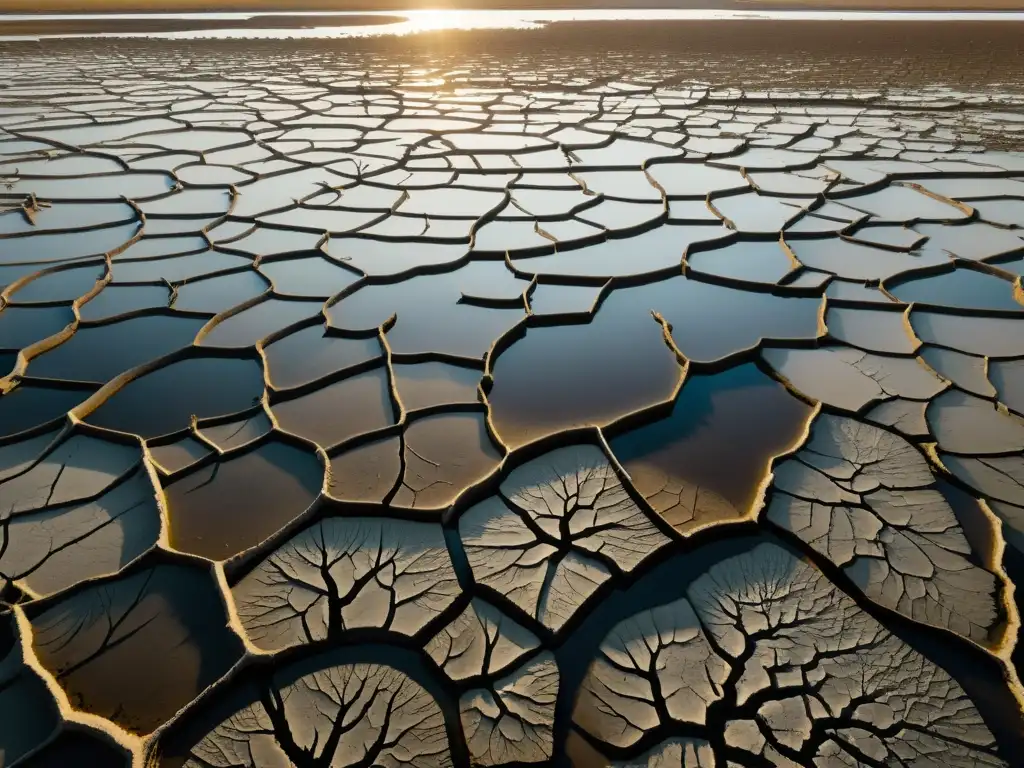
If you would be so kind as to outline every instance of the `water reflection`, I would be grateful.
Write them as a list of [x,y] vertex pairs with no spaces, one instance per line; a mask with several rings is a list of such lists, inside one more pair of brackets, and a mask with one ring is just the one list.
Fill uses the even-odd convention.
[[[260,28],[247,23],[255,14],[237,13],[188,13],[131,15],[48,14],[42,17],[11,14],[0,15],[0,29],[4,22],[10,23],[14,31],[0,39],[37,39],[53,36],[198,38],[304,38],[396,36],[451,30],[535,30],[555,22],[752,20],[827,21],[941,21],[956,22],[979,21],[1011,22],[1024,20],[1024,15],[1016,12],[914,11],[814,11],[759,9],[755,12],[739,9],[610,9],[513,11],[491,10],[402,10],[398,21],[394,11],[324,12],[262,12],[258,14]],[[239,22],[238,28],[159,31],[158,27],[141,32],[126,31],[122,32],[55,33],[51,35],[36,30],[19,36],[15,25],[19,22],[38,22],[42,19],[56,23],[80,22],[93,20],[126,22],[195,20],[198,26],[203,22]],[[274,28],[274,16],[288,18],[288,25]],[[302,20],[303,15],[312,19],[315,27]],[[382,19],[367,24],[367,16]],[[337,18],[337,25],[327,22],[328,17]]]
[[699,526],[741,518],[756,507],[766,467],[773,457],[791,448],[801,436],[812,409],[750,363],[719,374],[693,376],[687,380],[668,418],[611,439],[610,445],[643,496],[679,531],[685,532]]

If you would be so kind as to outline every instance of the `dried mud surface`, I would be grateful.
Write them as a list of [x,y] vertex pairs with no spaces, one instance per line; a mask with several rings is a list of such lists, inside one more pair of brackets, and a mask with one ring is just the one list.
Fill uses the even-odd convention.
[[533,34],[497,33],[399,41],[57,42],[0,45],[0,315],[0,765],[237,768],[345,766],[686,766],[691,767],[1012,766],[1024,747],[1017,582],[1024,574],[1024,101],[1019,53],[999,37],[961,59],[930,43],[889,53],[799,46],[789,55],[745,37],[716,57],[648,25],[644,47],[600,27],[570,25]]

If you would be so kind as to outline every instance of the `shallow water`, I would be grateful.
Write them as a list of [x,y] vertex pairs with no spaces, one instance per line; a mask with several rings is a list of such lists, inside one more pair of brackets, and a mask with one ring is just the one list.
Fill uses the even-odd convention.
[[[740,10],[718,9],[625,9],[546,10],[455,10],[327,12],[187,13],[161,14],[55,14],[33,15],[0,14],[0,22],[53,22],[56,27],[62,22],[94,20],[120,22],[166,20],[224,21],[249,19],[255,16],[265,20],[264,28],[212,29],[173,31],[67,33],[55,30],[52,35],[34,34],[30,36],[2,35],[0,40],[45,39],[49,37],[152,37],[170,39],[221,39],[340,38],[382,36],[401,36],[450,30],[486,30],[493,29],[524,30],[539,29],[553,22],[663,21],[747,20],[752,19],[784,21],[923,21],[959,22],[976,21],[1015,22],[1024,21],[1024,13],[1011,12],[917,11],[912,12],[876,11],[805,11],[762,9]],[[273,28],[273,16],[304,17],[336,17],[340,26],[325,25],[308,28]],[[401,22],[367,24],[350,23],[346,17],[358,18],[368,16],[405,17]]]
[[[1024,745],[1016,580],[1024,577],[1024,97],[1018,42],[1004,26],[827,24],[765,36],[757,21],[637,11],[646,22],[597,23],[630,14],[570,13],[595,23],[340,41],[77,40],[0,44],[0,277],[0,755],[27,765],[170,766],[468,765],[895,765],[940,754],[953,765],[1011,766]],[[415,16],[409,25],[539,25],[558,13]]]

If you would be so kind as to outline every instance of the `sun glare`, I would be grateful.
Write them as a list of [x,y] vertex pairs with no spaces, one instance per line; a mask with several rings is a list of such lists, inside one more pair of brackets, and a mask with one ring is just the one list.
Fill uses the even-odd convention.
[[491,11],[452,10],[448,9],[435,9],[404,12],[408,19],[409,32],[422,32],[446,30],[465,30],[487,28],[506,28],[510,26],[532,26],[527,22],[513,18],[514,14]]

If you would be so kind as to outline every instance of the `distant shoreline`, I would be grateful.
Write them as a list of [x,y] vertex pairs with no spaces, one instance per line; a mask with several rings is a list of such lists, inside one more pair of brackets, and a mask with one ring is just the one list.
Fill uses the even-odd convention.
[[50,35],[93,35],[107,33],[130,33],[145,34],[226,29],[310,29],[320,27],[338,27],[384,25],[404,22],[407,17],[396,15],[352,15],[348,16],[296,15],[269,16],[257,14],[243,19],[135,18],[131,19],[109,18],[93,19],[25,20],[5,21],[0,14],[0,35],[15,36]]
[[1021,0],[869,0],[644,0],[640,2],[625,0],[564,0],[554,3],[523,0],[392,0],[383,6],[378,0],[300,0],[294,4],[277,0],[162,0],[157,4],[133,0],[88,0],[76,3],[71,0],[5,0],[0,15],[101,14],[211,13],[380,12],[400,14],[406,11],[441,10],[497,10],[520,11],[642,9],[692,9],[760,11],[827,11],[968,12],[975,13],[1024,11]]

